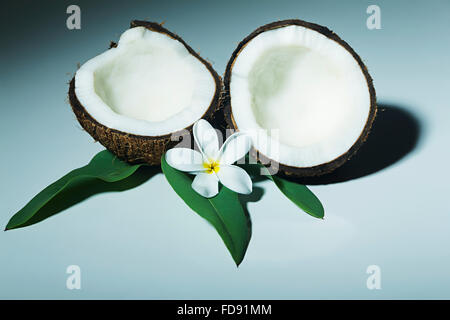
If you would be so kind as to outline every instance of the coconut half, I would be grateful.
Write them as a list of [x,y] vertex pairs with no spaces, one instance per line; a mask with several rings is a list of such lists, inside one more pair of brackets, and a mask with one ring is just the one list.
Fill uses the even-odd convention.
[[140,21],[132,21],[130,29],[122,34],[118,43],[105,52],[83,64],[70,83],[69,98],[73,110],[83,128],[95,139],[120,158],[131,163],[144,162],[154,165],[160,163],[160,158],[167,148],[172,136],[183,136],[182,130],[186,129],[191,130],[194,122],[201,118],[210,119],[218,104],[221,87],[221,80],[208,62],[203,59],[179,37],[156,23]]
[[273,23],[260,27],[239,44],[228,63],[224,79],[225,91],[223,103],[225,111],[225,118],[232,128],[252,134],[254,146],[253,154],[264,164],[276,163],[283,174],[301,177],[320,175],[331,171],[340,166],[351,157],[366,139],[376,113],[376,99],[371,77],[360,58],[347,43],[342,40],[334,33],[325,27],[299,20],[287,20]]

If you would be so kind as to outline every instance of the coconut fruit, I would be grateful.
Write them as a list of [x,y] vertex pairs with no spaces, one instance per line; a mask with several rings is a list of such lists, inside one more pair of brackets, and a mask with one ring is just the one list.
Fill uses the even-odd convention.
[[202,58],[178,36],[156,23],[140,21],[132,21],[131,28],[122,34],[118,43],[112,45],[110,49],[90,60],[81,66],[70,83],[69,98],[73,110],[82,127],[95,139],[120,158],[131,163],[146,162],[152,165],[159,164],[162,155],[171,143],[171,137],[181,137],[191,130],[194,122],[201,118],[209,120],[217,108],[221,89],[221,80],[208,62]]
[[226,120],[231,128],[250,133],[253,137],[253,147],[252,154],[263,164],[277,164],[276,168],[284,175],[296,177],[315,176],[330,172],[344,163],[354,154],[367,138],[376,114],[376,97],[371,77],[361,59],[349,45],[326,27],[299,20],[286,20],[268,24],[257,29],[243,40],[234,51],[226,69],[224,80],[224,93],[222,102]]

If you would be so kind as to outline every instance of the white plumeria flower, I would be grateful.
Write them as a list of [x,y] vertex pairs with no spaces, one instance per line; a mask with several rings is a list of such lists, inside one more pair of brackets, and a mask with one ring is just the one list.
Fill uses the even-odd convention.
[[247,154],[251,146],[251,140],[249,136],[240,132],[232,134],[224,143],[220,149],[217,133],[213,127],[206,120],[200,119],[194,124],[193,131],[194,139],[201,152],[186,148],[175,148],[168,150],[165,157],[168,164],[177,170],[188,172],[196,175],[192,184],[192,188],[201,195],[208,198],[213,197],[218,194],[219,189],[218,186],[219,181],[228,188],[238,193],[247,194],[252,193],[252,183],[251,179],[245,170],[232,164]]

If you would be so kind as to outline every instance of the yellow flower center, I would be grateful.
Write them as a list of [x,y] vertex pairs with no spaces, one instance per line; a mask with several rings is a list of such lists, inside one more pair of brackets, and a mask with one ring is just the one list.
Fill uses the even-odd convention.
[[212,174],[213,172],[217,173],[219,171],[220,167],[219,163],[216,161],[207,161],[209,162],[204,162],[203,165],[206,170],[206,171],[208,174]]

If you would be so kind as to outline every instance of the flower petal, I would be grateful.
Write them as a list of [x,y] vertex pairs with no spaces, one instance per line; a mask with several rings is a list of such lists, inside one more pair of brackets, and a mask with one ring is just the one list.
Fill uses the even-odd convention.
[[217,173],[217,175],[221,183],[229,189],[238,193],[247,194],[252,193],[252,183],[251,179],[245,170],[239,167],[232,165],[222,165]]
[[219,154],[219,159],[220,163],[231,164],[235,162],[243,157],[248,153],[250,149],[252,144],[250,136],[241,132],[237,132],[230,136],[225,142],[221,148]]
[[218,194],[218,179],[216,175],[214,174],[202,173],[198,173],[195,177],[192,183],[192,187],[196,192],[205,197],[208,198],[212,197]]
[[185,148],[172,148],[166,152],[165,157],[166,160],[169,165],[177,170],[189,172],[205,171],[205,168],[203,166],[203,158],[201,154],[197,151],[191,149]]
[[194,138],[200,150],[206,159],[204,160],[209,160],[217,158],[219,147],[219,142],[216,130],[213,128],[209,122],[203,119],[200,119],[194,124],[193,131]]

